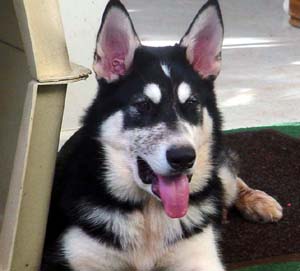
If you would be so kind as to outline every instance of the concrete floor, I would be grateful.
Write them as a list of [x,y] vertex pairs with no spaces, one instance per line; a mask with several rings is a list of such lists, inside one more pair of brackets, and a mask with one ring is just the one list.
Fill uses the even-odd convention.
[[[279,123],[300,122],[300,29],[291,27],[288,23],[288,16],[283,9],[283,0],[219,0],[223,13],[225,28],[225,34],[222,71],[216,83],[216,91],[218,96],[219,104],[225,120],[224,129],[270,125]],[[205,0],[123,0],[133,19],[137,31],[144,44],[159,46],[175,43],[179,40],[200,7]],[[99,2],[93,0],[83,1],[75,0],[69,1],[62,1],[62,11],[68,16],[74,16],[73,20],[65,19],[66,36],[69,41],[70,54],[77,62],[90,66],[95,36],[98,25],[95,25],[97,18],[93,17],[91,8],[85,7]],[[62,142],[78,128],[78,120],[84,109],[90,102],[95,93],[96,87],[94,78],[90,78],[89,81],[73,85],[68,94],[62,136]],[[80,26],[83,37],[76,37],[74,30],[74,19],[82,16]],[[67,3],[86,6],[79,7],[77,13],[72,15],[73,9],[67,6]],[[89,61],[89,65],[80,60],[81,55]],[[76,47],[76,44],[82,44],[85,49]],[[94,28],[90,28],[91,24]]]

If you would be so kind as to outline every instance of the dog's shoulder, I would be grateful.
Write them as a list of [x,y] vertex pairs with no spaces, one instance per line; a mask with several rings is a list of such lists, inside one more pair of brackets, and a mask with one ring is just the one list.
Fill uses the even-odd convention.
[[82,127],[67,141],[60,151],[57,158],[55,174],[54,181],[54,189],[64,186],[66,184],[74,189],[84,181],[89,180],[93,180],[97,179],[98,174],[102,166],[103,157],[103,152],[101,143],[95,138],[90,137]]

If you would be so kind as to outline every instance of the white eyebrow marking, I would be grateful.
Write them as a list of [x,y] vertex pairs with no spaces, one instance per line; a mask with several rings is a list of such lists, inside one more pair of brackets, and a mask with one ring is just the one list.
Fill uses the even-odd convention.
[[165,64],[161,64],[162,69],[167,77],[170,77],[170,71],[169,67]]
[[161,91],[158,85],[154,83],[149,83],[151,84],[147,84],[144,89],[144,94],[149,98],[155,103],[158,104],[160,102],[161,98]]
[[179,85],[178,90],[178,96],[180,103],[184,104],[187,100],[191,95],[191,89],[189,85],[187,83],[183,82]]

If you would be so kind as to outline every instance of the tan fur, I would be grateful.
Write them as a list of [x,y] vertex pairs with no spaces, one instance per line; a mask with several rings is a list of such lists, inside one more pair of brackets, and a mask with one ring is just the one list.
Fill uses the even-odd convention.
[[264,192],[259,190],[255,190],[249,187],[242,179],[238,178],[237,181],[238,190],[239,192],[235,205],[245,218],[251,220],[259,222],[274,222],[278,221],[282,218],[283,214],[282,212],[283,210],[279,203],[273,198]]
[[194,132],[193,134],[198,134],[200,138],[194,141],[199,142],[199,146],[195,146],[197,151],[196,160],[194,166],[194,171],[190,187],[191,192],[195,192],[199,191],[203,189],[207,183],[209,177],[213,168],[211,161],[211,155],[212,136],[212,132],[213,128],[212,119],[209,115],[207,109],[203,109],[203,123],[202,127],[197,127],[194,129],[198,129],[197,133]]
[[180,225],[179,220],[175,220],[171,219],[163,212],[161,204],[155,199],[151,198],[148,203],[146,207],[143,211],[143,215],[142,220],[143,226],[140,230],[140,241],[135,247],[133,251],[129,251],[128,256],[131,264],[138,270],[151,270],[154,266],[157,261],[167,252],[168,248],[166,245],[167,242],[176,239],[180,237],[182,233]]

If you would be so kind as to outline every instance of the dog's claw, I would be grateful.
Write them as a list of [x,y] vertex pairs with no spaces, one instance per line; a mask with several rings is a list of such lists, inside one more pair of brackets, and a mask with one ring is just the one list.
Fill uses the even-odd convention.
[[237,209],[239,210],[246,219],[262,223],[275,222],[279,221],[283,215],[283,209],[279,203],[275,199],[264,192],[259,190],[255,190],[248,187],[248,188],[241,193],[238,198],[236,204]]

